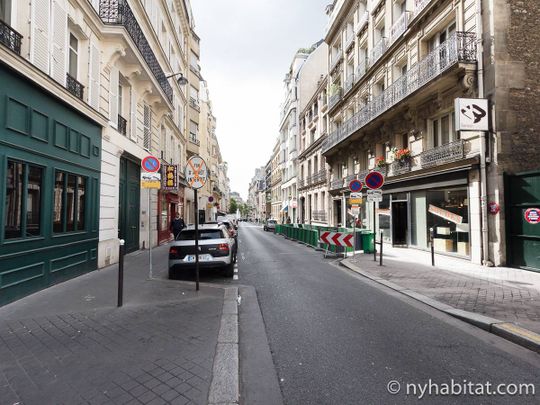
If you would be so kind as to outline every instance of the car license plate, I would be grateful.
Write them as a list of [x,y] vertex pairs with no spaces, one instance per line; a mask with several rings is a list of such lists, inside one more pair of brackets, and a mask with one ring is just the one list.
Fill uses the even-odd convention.
[[[209,254],[200,254],[199,256],[199,260],[200,262],[205,261],[210,261],[212,260],[212,256]],[[191,263],[196,261],[195,255],[187,255],[184,260],[185,261]]]

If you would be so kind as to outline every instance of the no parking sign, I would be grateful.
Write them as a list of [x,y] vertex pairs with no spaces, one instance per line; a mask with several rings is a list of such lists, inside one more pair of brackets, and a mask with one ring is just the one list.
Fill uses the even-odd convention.
[[524,216],[526,221],[531,224],[536,224],[540,223],[540,209],[536,208],[530,208],[525,211]]

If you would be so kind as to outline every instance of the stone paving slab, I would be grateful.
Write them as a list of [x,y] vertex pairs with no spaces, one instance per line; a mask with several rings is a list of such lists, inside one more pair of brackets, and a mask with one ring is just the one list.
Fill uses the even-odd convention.
[[[461,265],[459,260],[444,259],[445,268],[433,267],[422,262],[423,252],[411,252],[418,257],[417,263],[410,259],[411,251],[403,252],[403,259],[399,249],[390,249],[385,246],[385,255],[382,267],[373,261],[373,255],[358,254],[345,260],[372,275],[428,297],[455,308],[516,324],[540,334],[540,288],[538,288],[538,274],[520,274],[519,272],[531,273],[524,270],[499,271],[488,269],[465,262]],[[455,270],[448,270],[453,266]],[[502,271],[506,276],[502,276]]]
[[[223,310],[224,292],[221,288],[202,288],[197,294],[191,284],[148,280],[146,263],[142,261],[139,255],[126,256],[126,273],[125,306],[116,309],[116,266],[110,267],[55,286],[0,308],[0,405],[89,404],[206,404],[212,377],[213,365]],[[163,259],[166,247],[156,249],[156,269],[164,272]]]

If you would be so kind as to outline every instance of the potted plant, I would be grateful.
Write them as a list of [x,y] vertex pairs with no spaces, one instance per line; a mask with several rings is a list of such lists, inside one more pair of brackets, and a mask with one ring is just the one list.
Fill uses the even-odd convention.
[[378,156],[380,157],[376,157],[375,162],[375,167],[380,168],[382,168],[386,166],[386,161],[384,157],[385,156]]
[[395,162],[396,161],[402,162],[406,162],[409,161],[411,157],[411,153],[409,149],[408,148],[405,148],[401,149],[396,149],[393,154]]

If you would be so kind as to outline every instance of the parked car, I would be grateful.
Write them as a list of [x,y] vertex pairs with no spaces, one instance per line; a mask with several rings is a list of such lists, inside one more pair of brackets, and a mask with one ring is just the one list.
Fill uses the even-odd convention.
[[263,227],[264,231],[271,231],[275,232],[275,228],[277,223],[277,221],[273,219],[268,219],[264,225]]
[[[204,224],[199,226],[199,268],[222,268],[227,277],[233,277],[236,252],[235,240],[230,235],[228,230],[224,225],[216,224]],[[169,278],[173,279],[178,271],[186,270],[195,268],[195,229],[192,225],[182,230],[175,241],[171,242],[169,250]]]

